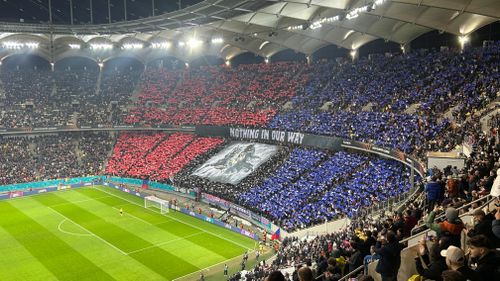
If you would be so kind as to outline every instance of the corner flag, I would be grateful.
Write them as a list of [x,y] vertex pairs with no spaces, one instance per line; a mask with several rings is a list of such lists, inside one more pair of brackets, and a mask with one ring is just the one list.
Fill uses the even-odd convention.
[[279,240],[280,238],[280,229],[278,228],[275,233],[271,236],[271,240]]

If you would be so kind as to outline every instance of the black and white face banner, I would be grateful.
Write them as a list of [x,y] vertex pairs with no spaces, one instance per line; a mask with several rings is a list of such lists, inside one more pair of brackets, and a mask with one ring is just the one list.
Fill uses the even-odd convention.
[[262,164],[272,157],[278,151],[278,147],[274,145],[255,143],[235,142],[211,158],[200,167],[193,172],[193,175],[209,179],[211,181],[224,183],[237,184],[255,170]]

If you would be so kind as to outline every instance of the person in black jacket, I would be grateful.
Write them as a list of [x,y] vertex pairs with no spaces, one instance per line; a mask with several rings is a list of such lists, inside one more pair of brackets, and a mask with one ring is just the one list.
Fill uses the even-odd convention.
[[442,249],[447,249],[449,245],[449,239],[443,236],[439,241],[435,243],[431,246],[430,250],[427,250],[426,243],[425,239],[420,242],[418,253],[419,256],[415,259],[417,272],[426,279],[430,279],[438,281],[441,281],[442,279],[441,275],[443,271],[447,269],[446,260],[440,254]]
[[359,249],[358,242],[353,242],[355,241],[351,242],[351,247],[354,251],[348,260],[348,272],[352,272],[353,271],[360,266],[363,265],[363,257],[364,257]]
[[477,265],[475,269],[479,276],[481,280],[500,280],[500,274],[498,268],[500,264],[500,260],[498,252],[491,247],[491,243],[486,236],[482,235],[477,235],[469,239],[467,243],[470,251],[471,263],[475,263]]
[[495,220],[492,221],[492,231],[497,239],[500,239],[500,207],[497,207],[497,210],[495,216]]
[[397,276],[401,261],[400,253],[402,249],[402,247],[397,240],[394,231],[388,231],[385,237],[381,236],[378,240],[376,246],[376,253],[380,255],[380,259],[378,265],[377,263],[376,271],[381,274],[382,281],[397,281]]
[[486,236],[489,240],[491,242],[492,242],[494,247],[499,246],[498,243],[499,244],[497,239],[494,234],[491,227],[492,223],[492,219],[491,217],[486,215],[484,211],[483,211],[479,209],[474,211],[472,215],[474,216],[475,226],[471,229],[467,231],[467,235],[468,237],[472,237],[478,235],[482,235]]

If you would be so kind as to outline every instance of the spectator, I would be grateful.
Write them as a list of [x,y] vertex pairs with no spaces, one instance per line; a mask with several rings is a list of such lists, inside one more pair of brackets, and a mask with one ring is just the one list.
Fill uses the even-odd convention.
[[281,272],[282,271],[272,271],[265,280],[266,281],[285,281],[285,277],[284,276]]
[[441,256],[445,257],[448,269],[459,272],[464,276],[466,280],[477,281],[481,280],[476,272],[466,265],[465,255],[462,249],[452,245],[448,247],[448,249],[440,251]]
[[466,281],[469,280],[465,278],[460,272],[451,270],[447,270],[443,272],[441,276],[443,281]]
[[497,201],[496,206],[497,206],[495,215],[495,219],[492,223],[492,231],[498,240],[499,238],[500,240],[500,206],[498,198]]
[[437,181],[437,177],[436,176],[432,176],[430,180],[431,181],[428,181],[425,188],[425,192],[427,193],[427,198],[428,210],[432,210],[435,206],[436,204],[442,200],[442,196],[443,192],[441,184]]
[[426,225],[429,229],[434,230],[437,234],[438,238],[445,236],[450,239],[450,244],[455,246],[460,247],[461,243],[461,233],[464,228],[464,223],[458,218],[458,212],[455,208],[451,207],[447,208],[445,212],[445,216],[446,220],[443,222],[435,223],[434,220],[436,211],[441,209],[437,205],[434,210],[430,212],[426,221]]
[[468,240],[467,244],[470,250],[471,263],[475,263],[476,265],[475,271],[478,275],[481,280],[500,280],[500,275],[498,270],[498,266],[500,263],[498,252],[493,249],[490,242],[486,236],[482,235],[479,235],[472,237]]
[[380,259],[375,270],[382,275],[382,281],[393,281],[397,280],[397,276],[401,261],[400,253],[402,249],[402,247],[396,239],[395,233],[391,231],[388,231],[385,237],[381,235],[377,243],[376,250],[375,252],[380,255]]
[[448,197],[452,199],[458,197],[459,194],[458,183],[457,179],[455,178],[451,175],[449,175],[447,179],[447,191]]
[[496,172],[497,175],[493,183],[490,194],[491,195],[495,197],[496,197],[500,196],[500,167]]
[[404,237],[409,237],[412,229],[417,225],[418,221],[413,212],[411,209],[407,209],[405,212],[404,221]]
[[376,253],[376,249],[375,245],[374,245],[370,247],[370,255],[365,256],[363,261],[364,267],[364,271],[366,275],[368,272],[368,264],[376,260],[380,260],[380,256]]
[[447,238],[442,238],[436,242],[432,242],[430,249],[428,251],[425,239],[420,242],[418,252],[418,257],[414,260],[416,260],[416,268],[419,275],[426,279],[430,279],[438,281],[441,281],[441,273],[447,269],[445,258],[440,255],[441,251],[448,248],[449,242]]
[[497,239],[493,233],[492,228],[492,223],[493,221],[487,216],[486,215],[484,211],[480,209],[476,209],[473,213],[474,220],[475,224],[473,228],[467,231],[467,236],[469,237],[473,237],[478,235],[482,235],[486,236],[489,240],[495,246],[498,244]]
[[311,269],[308,267],[306,266],[299,268],[298,273],[299,281],[313,281],[313,273]]
[[350,257],[348,261],[348,272],[351,272],[358,268],[359,266],[363,265],[363,256],[360,250],[357,242],[353,241],[350,244],[353,251],[355,252],[351,253]]
[[328,265],[327,270],[324,274],[324,276],[323,280],[326,281],[338,281],[341,277],[341,273],[339,269],[333,265]]

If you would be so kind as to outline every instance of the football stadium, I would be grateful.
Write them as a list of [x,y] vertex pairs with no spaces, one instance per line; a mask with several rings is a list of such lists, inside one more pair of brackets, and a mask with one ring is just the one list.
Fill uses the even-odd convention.
[[149,0],[1,0],[0,5],[0,280],[15,281],[131,280],[210,281],[466,281],[500,280],[500,0]]

